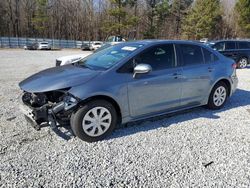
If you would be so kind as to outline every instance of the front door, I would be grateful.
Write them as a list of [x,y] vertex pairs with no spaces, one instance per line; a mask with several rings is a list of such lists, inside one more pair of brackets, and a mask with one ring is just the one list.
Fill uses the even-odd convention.
[[175,109],[180,105],[181,89],[181,76],[182,72],[181,68],[176,67],[176,58],[174,46],[173,44],[165,44],[163,45],[159,45],[152,47],[148,50],[141,53],[135,58],[136,64],[149,64],[152,68],[152,72],[145,74],[141,74],[136,76],[136,78],[131,77],[128,83],[128,94],[130,110],[131,117],[137,117],[151,113],[155,113],[167,110]]

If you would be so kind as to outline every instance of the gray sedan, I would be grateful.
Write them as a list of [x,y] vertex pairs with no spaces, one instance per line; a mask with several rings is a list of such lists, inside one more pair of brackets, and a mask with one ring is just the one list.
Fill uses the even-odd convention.
[[141,41],[124,43],[113,46],[100,51],[89,56],[72,65],[51,68],[40,72],[26,79],[19,84],[21,89],[24,91],[22,98],[22,109],[27,120],[38,130],[45,124],[54,128],[60,124],[70,124],[73,133],[81,139],[90,142],[101,140],[111,133],[117,124],[140,120],[146,118],[204,105],[211,109],[221,109],[229,96],[230,97],[236,89],[238,81],[236,74],[236,63],[217,52],[201,44],[185,41],[156,41]]

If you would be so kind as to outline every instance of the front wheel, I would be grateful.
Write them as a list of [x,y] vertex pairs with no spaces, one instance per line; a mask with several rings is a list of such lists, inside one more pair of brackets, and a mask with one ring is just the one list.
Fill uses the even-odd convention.
[[244,57],[245,58],[241,58],[238,63],[238,68],[242,68],[240,69],[246,68],[248,63],[248,59]]
[[226,101],[228,96],[228,91],[229,93],[227,85],[223,82],[218,82],[214,87],[211,92],[209,97],[208,104],[207,103],[208,108],[213,109],[219,109],[223,107]]
[[91,101],[87,103],[79,109],[76,113],[71,116],[71,127],[74,134],[82,140],[89,142],[93,142],[101,140],[107,136],[112,132],[115,127],[117,123],[117,114],[115,109],[113,105],[110,103],[104,100],[94,100],[96,101]]

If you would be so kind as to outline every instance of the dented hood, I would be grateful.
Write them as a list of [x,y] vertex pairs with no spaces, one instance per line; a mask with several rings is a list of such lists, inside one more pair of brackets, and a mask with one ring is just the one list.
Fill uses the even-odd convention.
[[31,76],[19,83],[20,88],[25,91],[34,93],[51,91],[76,86],[85,83],[99,74],[99,72],[94,70],[91,70],[87,68],[71,65],[66,65],[68,66],[55,67],[47,69],[43,71],[37,73]]

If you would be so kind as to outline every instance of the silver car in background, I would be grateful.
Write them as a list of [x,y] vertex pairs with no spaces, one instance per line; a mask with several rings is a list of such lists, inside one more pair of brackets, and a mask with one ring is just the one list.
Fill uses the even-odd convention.
[[60,124],[70,124],[73,133],[81,139],[88,142],[94,142],[102,139],[109,135],[118,124],[133,121],[204,105],[211,109],[219,109],[223,107],[228,97],[232,95],[236,89],[238,81],[236,74],[236,65],[233,60],[229,59],[217,52],[201,44],[185,41],[159,41],[141,41],[124,43],[109,47],[87,57],[74,64],[51,68],[40,72],[26,79],[19,84],[21,89],[24,91],[22,98],[22,110],[29,122],[38,130],[45,122],[53,128]]
[[44,41],[45,42],[38,42],[37,49],[40,50],[51,50],[51,46],[48,42]]

